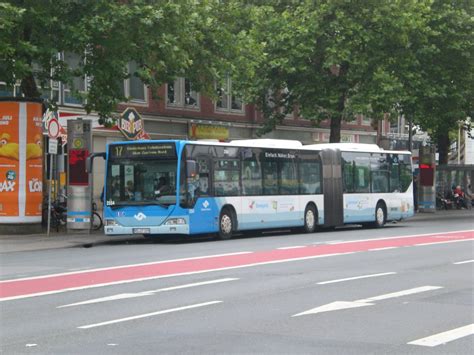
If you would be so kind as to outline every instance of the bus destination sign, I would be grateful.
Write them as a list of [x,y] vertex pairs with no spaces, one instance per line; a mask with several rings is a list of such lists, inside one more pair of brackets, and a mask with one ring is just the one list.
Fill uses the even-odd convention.
[[169,158],[176,158],[176,152],[175,145],[172,143],[150,144],[149,143],[145,144],[128,144],[112,145],[110,146],[109,155],[112,158]]

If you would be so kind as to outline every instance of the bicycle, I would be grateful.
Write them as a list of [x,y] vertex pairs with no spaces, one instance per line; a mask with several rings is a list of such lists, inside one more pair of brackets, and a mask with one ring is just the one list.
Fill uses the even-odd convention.
[[101,216],[100,215],[97,211],[97,206],[96,202],[92,202],[92,214],[91,229],[95,231],[101,229],[103,225],[103,221]]
[[[61,226],[66,225],[67,221],[67,206],[66,202],[61,202],[60,200],[56,200],[51,202],[50,220],[50,227],[58,232],[60,227]],[[46,201],[43,205],[42,225],[47,226],[48,216],[48,204]]]

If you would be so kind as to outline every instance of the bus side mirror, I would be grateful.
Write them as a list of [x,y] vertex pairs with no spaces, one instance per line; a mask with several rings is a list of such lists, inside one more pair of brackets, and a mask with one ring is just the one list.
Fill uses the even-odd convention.
[[186,162],[187,170],[186,168],[187,174],[187,178],[191,178],[199,174],[199,168],[197,162],[193,160],[187,160]]
[[106,153],[105,152],[101,152],[99,153],[94,153],[89,155],[86,159],[86,172],[88,173],[92,173],[93,167],[93,162],[96,157],[102,157],[105,161],[106,155]]

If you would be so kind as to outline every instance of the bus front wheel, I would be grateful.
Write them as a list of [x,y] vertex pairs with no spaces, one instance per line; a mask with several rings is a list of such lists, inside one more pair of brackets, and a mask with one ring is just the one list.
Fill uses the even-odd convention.
[[232,235],[233,227],[233,217],[232,213],[229,209],[225,208],[221,212],[219,219],[219,231],[218,233],[219,239],[223,240],[230,239]]
[[314,206],[310,205],[308,205],[305,210],[304,217],[304,231],[307,233],[311,233],[315,232],[317,224],[317,215]]
[[384,204],[379,202],[376,207],[375,214],[375,218],[374,227],[379,228],[383,227],[384,226],[386,222],[387,216],[386,210]]

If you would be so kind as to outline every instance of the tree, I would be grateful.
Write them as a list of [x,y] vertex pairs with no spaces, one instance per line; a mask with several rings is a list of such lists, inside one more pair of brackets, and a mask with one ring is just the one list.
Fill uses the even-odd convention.
[[462,0],[454,1],[435,0],[431,6],[427,23],[427,43],[416,52],[420,65],[421,80],[418,86],[418,90],[413,90],[413,97],[417,99],[415,105],[417,112],[415,118],[424,129],[429,131],[437,144],[440,164],[447,164],[450,139],[450,133],[457,132],[459,125],[474,114],[474,3]]
[[336,0],[309,1],[278,1],[275,6],[270,2],[255,2],[251,12],[253,26],[249,31],[256,49],[252,59],[255,64],[254,76],[240,83],[248,101],[256,102],[266,118],[266,124],[261,132],[269,131],[282,120],[286,113],[297,107],[302,116],[318,122],[329,118],[331,122],[330,142],[340,142],[341,120],[352,120],[355,114],[365,114],[374,119],[379,119],[396,110],[401,85],[393,71],[387,70],[401,48],[408,46],[409,33],[417,29],[426,6],[423,2],[411,1],[400,1],[358,0],[354,1]]
[[[76,95],[81,95],[85,100],[86,112],[96,111],[102,119],[108,118],[119,102],[127,100],[122,94],[123,80],[133,75],[138,77],[153,89],[180,76],[185,76],[191,79],[196,89],[210,94],[214,93],[214,80],[230,70],[228,58],[236,57],[237,48],[229,38],[233,35],[228,27],[219,22],[224,16],[228,5],[218,0],[177,0],[173,1],[121,0],[10,0],[0,3],[0,78],[11,85],[19,81],[23,96],[35,98],[41,96],[37,86],[47,86],[50,80],[60,81],[74,87],[74,78],[88,77],[88,91],[81,93],[76,90]],[[59,53],[74,53],[80,56],[81,60],[78,66],[70,66]],[[128,62],[136,62],[138,70],[129,74],[126,69]]]

